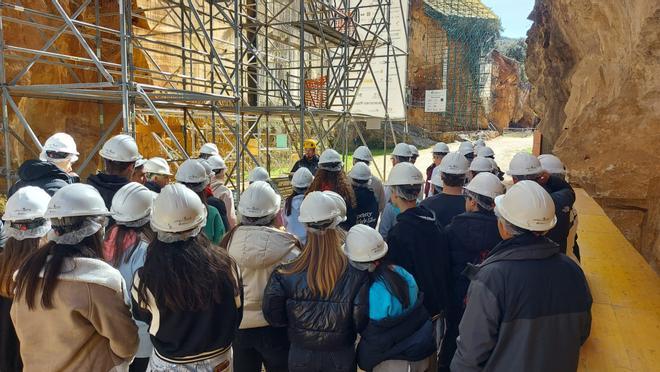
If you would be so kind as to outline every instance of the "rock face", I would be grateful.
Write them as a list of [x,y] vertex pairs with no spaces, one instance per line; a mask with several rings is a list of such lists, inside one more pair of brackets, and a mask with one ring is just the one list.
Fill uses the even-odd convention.
[[640,0],[632,2],[613,0],[537,0],[530,18],[535,22],[528,34],[527,73],[534,87],[532,101],[536,111],[542,114],[543,152],[554,152],[567,164],[571,181],[584,187],[601,205],[625,235],[657,270],[660,266],[660,143],[660,3],[656,0]]

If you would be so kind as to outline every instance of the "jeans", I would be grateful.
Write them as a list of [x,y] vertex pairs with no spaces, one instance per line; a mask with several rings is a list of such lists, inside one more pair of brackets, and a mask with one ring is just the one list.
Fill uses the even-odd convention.
[[226,352],[215,357],[197,362],[185,364],[176,364],[165,361],[159,358],[155,351],[154,352],[151,357],[147,369],[148,372],[232,372],[232,351],[230,347]]
[[289,356],[289,372],[353,372],[357,370],[357,363],[355,357],[355,347],[351,345],[343,349],[328,351],[313,350],[305,349],[291,345]]
[[233,344],[234,372],[261,372],[263,363],[267,372],[287,372],[287,356],[289,352],[289,344],[286,328],[264,327],[259,328],[239,329]]

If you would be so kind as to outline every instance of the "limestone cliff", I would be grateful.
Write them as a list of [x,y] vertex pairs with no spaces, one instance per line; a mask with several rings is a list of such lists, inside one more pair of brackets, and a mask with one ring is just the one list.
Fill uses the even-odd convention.
[[519,127],[532,127],[535,123],[536,119],[536,115],[529,105],[529,97],[530,89],[529,84],[521,81],[519,62],[504,55],[497,50],[493,50],[491,54],[492,69],[491,82],[491,96],[490,109],[487,115],[489,120],[500,132],[511,125]]
[[569,167],[571,181],[584,187],[601,205],[629,240],[634,244],[657,270],[660,266],[660,153],[658,144],[660,140],[660,3],[656,0],[641,0],[630,2],[615,0],[537,0],[530,18],[535,22],[528,34],[527,73],[534,87],[532,101],[537,112],[542,113],[543,151],[556,153]]

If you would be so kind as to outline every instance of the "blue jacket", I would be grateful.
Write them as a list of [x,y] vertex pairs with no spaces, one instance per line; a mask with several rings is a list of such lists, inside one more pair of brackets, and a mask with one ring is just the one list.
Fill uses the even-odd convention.
[[286,231],[296,236],[303,246],[306,244],[306,230],[303,224],[298,221],[300,213],[300,207],[304,198],[304,194],[294,196],[291,205],[291,215],[284,215],[285,219]]

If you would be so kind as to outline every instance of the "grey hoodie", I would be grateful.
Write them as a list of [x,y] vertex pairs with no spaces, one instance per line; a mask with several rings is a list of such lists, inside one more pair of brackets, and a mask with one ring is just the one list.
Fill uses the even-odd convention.
[[262,302],[264,290],[273,271],[278,265],[288,262],[295,258],[299,252],[297,238],[293,235],[275,228],[266,226],[237,226],[234,231],[228,244],[228,252],[237,263],[241,271],[244,290],[244,307],[243,318],[239,328],[243,329],[269,326],[264,317],[262,311]]

